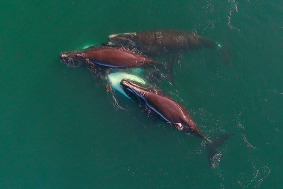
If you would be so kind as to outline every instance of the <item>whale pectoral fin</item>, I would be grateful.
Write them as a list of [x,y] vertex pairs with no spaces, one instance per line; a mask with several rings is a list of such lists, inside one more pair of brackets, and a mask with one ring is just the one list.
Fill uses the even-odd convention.
[[224,142],[234,135],[235,134],[222,134],[224,135],[220,135],[216,137],[211,140],[207,140],[206,138],[207,142],[206,146],[208,159],[209,165],[211,167],[213,167],[213,159],[214,161],[216,154],[217,156],[217,148],[221,146]]
[[167,59],[164,63],[164,68],[166,72],[166,76],[169,80],[172,85],[174,84],[174,69],[173,71],[174,64],[179,58],[179,56],[174,54],[175,55],[173,55]]
[[168,79],[170,80],[171,84],[174,84],[174,74],[173,67],[175,60],[172,60],[168,62]]
[[174,61],[166,61],[168,60],[161,62],[156,61],[152,61],[153,64],[144,65],[148,68],[147,69],[149,74],[150,80],[155,81],[155,80],[158,81],[162,77],[164,77],[169,80],[169,81],[172,85],[174,83],[173,72],[173,65]]

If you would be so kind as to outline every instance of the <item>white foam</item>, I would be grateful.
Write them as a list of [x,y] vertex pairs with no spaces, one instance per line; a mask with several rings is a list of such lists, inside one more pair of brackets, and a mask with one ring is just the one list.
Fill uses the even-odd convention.
[[114,38],[119,35],[129,35],[136,36],[136,32],[132,32],[134,33],[121,33],[109,35],[110,40],[112,38]]

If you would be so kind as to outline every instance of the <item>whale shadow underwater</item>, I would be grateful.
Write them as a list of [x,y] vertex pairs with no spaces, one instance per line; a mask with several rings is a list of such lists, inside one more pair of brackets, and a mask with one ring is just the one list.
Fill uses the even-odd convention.
[[154,112],[155,114],[166,122],[187,134],[196,136],[200,138],[205,141],[206,148],[209,166],[212,167],[213,165],[213,161],[217,153],[217,148],[221,146],[224,142],[235,134],[222,134],[211,139],[210,139],[204,135],[190,114],[182,105],[172,98],[163,93],[160,89],[156,88],[145,87],[130,80],[124,79],[120,83],[121,87],[128,96],[134,101],[142,105],[151,112]]

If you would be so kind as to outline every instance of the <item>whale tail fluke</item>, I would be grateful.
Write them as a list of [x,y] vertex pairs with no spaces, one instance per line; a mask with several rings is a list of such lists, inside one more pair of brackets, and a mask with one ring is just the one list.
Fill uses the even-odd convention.
[[230,36],[228,37],[226,37],[228,38],[224,40],[222,44],[216,42],[217,46],[218,55],[219,55],[224,63],[228,66],[232,66],[232,56],[231,58],[233,46],[231,45],[233,44],[232,41],[232,37]]
[[216,137],[211,140],[207,140],[207,142],[206,146],[208,159],[209,165],[211,168],[213,165],[213,161],[217,153],[217,148],[220,146],[227,140],[235,134],[223,134],[221,135],[220,135]]
[[226,65],[231,66],[232,62],[231,64],[231,54],[230,49],[226,46],[219,48],[218,51],[220,56],[225,63]]

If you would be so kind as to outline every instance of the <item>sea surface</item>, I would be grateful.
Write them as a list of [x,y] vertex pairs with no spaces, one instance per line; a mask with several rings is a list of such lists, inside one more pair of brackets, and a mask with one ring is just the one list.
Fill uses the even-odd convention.
[[[283,164],[282,135],[283,113],[283,54],[282,50],[283,38],[283,2],[278,0],[226,0],[222,1],[210,0],[181,0],[177,1],[161,0],[157,1],[149,0],[138,1],[130,0],[73,0],[51,1],[13,0],[0,2],[0,188],[174,188],[236,188],[282,188]],[[197,33],[222,44],[230,54],[231,61],[228,65],[215,50],[203,49],[183,53],[178,63],[174,64],[174,86],[160,82],[159,87],[186,107],[190,112],[205,135],[211,137],[226,133],[236,134],[221,146],[213,169],[209,167],[204,144],[199,137],[188,136],[155,117],[150,115],[133,102],[116,94],[117,103],[106,89],[107,80],[97,80],[88,69],[69,67],[60,62],[59,57],[61,52],[84,48],[89,45],[99,45],[107,40],[107,36],[111,34],[164,28],[171,29],[178,29]]]

